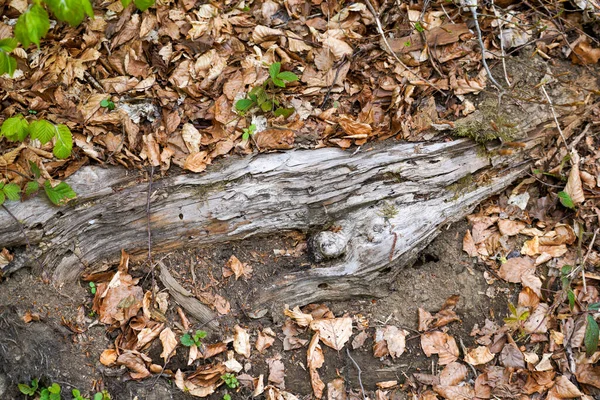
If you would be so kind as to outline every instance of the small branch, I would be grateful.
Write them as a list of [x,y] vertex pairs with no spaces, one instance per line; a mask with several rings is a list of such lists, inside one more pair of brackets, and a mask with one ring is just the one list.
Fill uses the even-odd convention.
[[478,42],[481,48],[482,63],[491,82],[502,92],[504,92],[503,88],[494,78],[488,65],[486,60],[485,55],[486,50],[483,42],[482,35],[479,23],[478,24],[477,1],[475,0],[470,0],[469,3],[471,3],[467,6],[471,11],[476,29]]
[[540,87],[548,102],[550,106],[551,111],[557,128],[564,143],[567,150],[568,151],[569,151],[569,147],[567,143],[566,139],[561,128],[552,102],[546,90],[545,91],[545,86],[543,83]]
[[[508,76],[506,64],[506,59],[505,52],[503,44],[503,36],[502,21],[500,21],[498,26],[500,31],[500,43],[502,58],[501,57],[503,67],[504,77],[506,82],[509,87],[511,86]],[[492,5],[492,9],[495,15],[497,14],[496,9],[494,3],[494,1],[492,0],[491,5]]]
[[348,356],[355,366],[358,372],[358,376],[359,384],[360,385],[363,398],[363,400],[367,399],[365,392],[365,391],[361,377],[362,371],[360,367],[351,355],[348,347],[347,346],[346,351]]

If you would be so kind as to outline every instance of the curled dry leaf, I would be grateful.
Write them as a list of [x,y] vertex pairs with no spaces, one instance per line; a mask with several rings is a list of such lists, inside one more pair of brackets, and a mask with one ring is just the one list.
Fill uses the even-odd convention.
[[475,243],[471,234],[470,230],[467,230],[463,238],[463,251],[464,251],[471,257],[477,257],[478,255],[477,247]]
[[478,347],[469,351],[465,356],[464,361],[472,365],[477,365],[486,364],[494,358],[494,354],[492,354],[487,346],[478,346]]
[[345,381],[341,378],[336,378],[327,384],[327,400],[346,400],[347,398],[345,385]]
[[549,306],[545,303],[540,303],[533,311],[523,325],[523,329],[528,333],[547,333],[549,321],[548,317],[549,312]]
[[198,153],[200,150],[201,135],[199,131],[195,128],[193,124],[187,123],[183,125],[181,133],[186,146],[190,153],[191,154]]
[[555,384],[548,393],[547,400],[561,399],[565,399],[580,398],[583,394],[566,376],[562,375],[555,379]]
[[227,361],[223,362],[227,372],[231,372],[238,373],[243,369],[243,366],[235,359],[233,351],[228,351],[227,354]]
[[352,348],[356,350],[357,349],[363,346],[365,341],[368,337],[368,335],[365,331],[361,331],[358,335],[355,336],[352,342]]
[[265,335],[264,329],[263,331],[259,331],[257,340],[255,344],[256,349],[260,352],[259,353],[263,354],[266,349],[272,346],[275,340],[275,338],[266,334]]
[[383,330],[383,337],[386,342],[389,354],[393,359],[403,354],[405,350],[406,343],[405,339],[408,332],[405,330],[401,330],[394,326],[386,326]]
[[252,267],[245,263],[243,263],[234,255],[232,255],[226,264],[226,268],[223,269],[223,276],[228,277],[234,275],[236,280],[243,276],[246,279],[250,279],[251,275],[253,271]]
[[150,372],[147,368],[145,362],[152,362],[149,358],[141,353],[134,351],[127,350],[118,357],[116,361],[117,365],[125,365],[129,370],[132,379],[143,379],[150,376]]
[[284,380],[285,376],[285,368],[280,355],[277,355],[274,357],[266,360],[269,368],[268,382],[273,384],[281,389],[285,389],[285,384]]
[[108,366],[113,366],[117,359],[118,355],[115,349],[106,349],[101,353],[100,357],[100,361],[103,365]]
[[311,384],[315,398],[319,399],[322,398],[325,385],[319,375],[317,369],[321,367],[324,362],[324,358],[322,350],[319,344],[319,333],[315,333],[312,338],[307,350],[307,365],[309,369]]
[[233,341],[234,350],[239,354],[249,358],[251,353],[250,341],[250,337],[247,331],[243,328],[238,325],[235,326],[234,343]]
[[284,314],[289,317],[301,327],[305,327],[309,326],[313,319],[312,315],[303,313],[297,305],[293,310],[289,310],[289,308],[286,304],[284,311]]
[[585,198],[583,190],[581,178],[579,172],[579,162],[580,158],[576,151],[572,149],[571,157],[572,155],[572,167],[564,190],[575,204],[579,204],[584,202]]
[[456,362],[452,362],[445,366],[440,374],[439,379],[440,385],[445,386],[453,386],[457,385],[461,382],[467,378],[468,372],[466,366],[460,363]]
[[439,331],[425,332],[421,337],[421,346],[425,354],[429,357],[433,354],[439,354],[439,365],[446,365],[457,360],[459,355],[459,351],[455,339],[447,334]]
[[326,345],[336,350],[341,350],[352,335],[352,319],[349,317],[341,317],[343,318],[323,319],[316,320],[310,323],[310,328],[320,334],[321,341]]

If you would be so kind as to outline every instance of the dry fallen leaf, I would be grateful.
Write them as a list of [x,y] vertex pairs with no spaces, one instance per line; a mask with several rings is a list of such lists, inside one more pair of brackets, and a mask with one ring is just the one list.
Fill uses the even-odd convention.
[[319,333],[314,333],[307,350],[307,366],[309,369],[311,384],[315,398],[319,399],[322,398],[325,385],[319,375],[317,369],[323,365],[324,361],[324,356],[321,348],[319,344]]
[[284,314],[289,317],[296,322],[299,326],[304,327],[308,326],[313,320],[312,314],[304,314],[297,305],[293,310],[289,310],[289,308],[286,304],[284,311]]
[[118,355],[115,349],[106,349],[101,353],[100,357],[100,361],[103,365],[108,366],[113,366],[117,359]]
[[263,329],[263,331],[258,331],[258,337],[255,346],[259,353],[263,354],[266,349],[272,346],[275,340],[275,338],[269,335],[265,334]]
[[478,346],[478,347],[469,351],[465,356],[464,361],[472,365],[477,365],[486,364],[494,358],[494,354],[492,354],[487,346]]
[[226,264],[226,268],[223,269],[223,276],[228,277],[234,274],[237,281],[242,276],[246,279],[250,279],[253,269],[247,264],[242,262],[234,255],[232,255]]
[[327,319],[321,319],[310,322],[310,328],[320,334],[321,341],[326,345],[336,350],[341,350],[352,335],[352,319],[349,317],[341,317],[343,318]]
[[276,355],[275,357],[266,360],[269,368],[268,382],[272,383],[276,386],[281,389],[285,389],[285,384],[284,380],[285,376],[285,368],[280,355]]
[[178,343],[175,335],[170,328],[165,328],[160,334],[159,338],[162,344],[163,350],[160,356],[164,359],[165,364],[171,356],[175,354],[175,350]]
[[238,325],[235,326],[234,343],[233,341],[234,350],[239,354],[249,358],[251,354],[250,337],[247,331],[243,328]]
[[447,334],[439,331],[425,332],[421,337],[421,347],[428,358],[433,354],[439,354],[439,365],[446,365],[457,360],[459,355],[459,351],[455,339]]

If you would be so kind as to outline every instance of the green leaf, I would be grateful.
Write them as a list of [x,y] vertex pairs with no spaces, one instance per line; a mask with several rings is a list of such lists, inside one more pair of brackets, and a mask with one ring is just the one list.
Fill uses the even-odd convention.
[[278,62],[272,63],[269,68],[269,73],[270,77],[274,80],[279,74],[281,66],[281,63]]
[[587,308],[590,310],[596,311],[600,310],[600,302],[596,302],[598,303],[589,304]]
[[4,192],[2,191],[0,191],[0,205],[1,205],[5,202],[6,198]]
[[107,99],[105,99],[101,101],[100,104],[101,107],[106,107],[104,108],[108,107],[109,103],[109,100]]
[[260,106],[262,110],[262,111],[267,112],[273,109],[273,105],[271,101],[264,101]]
[[50,393],[55,394],[57,394],[61,392],[61,388],[60,388],[59,384],[55,383],[53,383],[48,389]]
[[20,200],[20,195],[21,190],[18,184],[11,183],[6,185],[2,189],[7,198],[12,201],[16,201]]
[[155,1],[153,0],[134,0],[134,3],[139,10],[142,11],[142,12],[147,10],[147,9],[155,4]]
[[57,132],[56,135],[56,142],[53,149],[53,153],[57,158],[62,159],[68,158],[71,154],[73,146],[73,141],[71,132],[66,125],[61,124],[56,127]]
[[33,4],[31,8],[21,15],[18,19],[14,29],[14,34],[17,40],[22,43],[26,49],[31,43],[35,43],[39,49],[41,39],[47,34],[50,26],[50,22],[48,14],[44,8],[38,4]]
[[30,161],[29,162],[30,168],[36,180],[37,179],[40,177],[41,173],[40,168],[34,162]]
[[418,20],[415,24],[415,29],[419,32],[421,33],[424,32],[424,28],[423,27],[419,21]]
[[568,194],[564,191],[560,191],[558,194],[558,197],[562,205],[567,208],[571,209],[575,209],[575,205],[573,201]]
[[31,387],[26,384],[18,384],[18,387],[21,393],[29,396],[33,396],[35,394],[37,387]]
[[4,51],[0,51],[0,75],[7,74],[12,77],[15,71],[17,66],[16,59],[10,56]]
[[37,181],[31,181],[27,183],[25,187],[25,194],[28,196],[32,194],[37,192],[39,189],[39,185]]
[[277,77],[273,78],[272,77],[272,81],[276,86],[284,88],[286,87],[285,81]]
[[53,187],[48,179],[44,184],[44,189],[46,194],[48,198],[53,204],[58,205],[63,205],[71,199],[76,198],[76,194],[70,186],[64,182],[60,182],[57,186]]
[[300,79],[299,78],[295,73],[287,71],[286,71],[279,73],[277,77],[285,81],[290,82],[298,81]]
[[575,302],[575,297],[574,293],[570,288],[567,292],[568,302],[569,300],[569,306],[572,312],[573,308],[574,310]]
[[250,135],[251,134],[247,131],[244,131],[242,137],[242,138],[244,141],[249,139]]
[[185,346],[190,347],[195,344],[191,337],[188,333],[185,333],[180,339],[181,344]]
[[198,340],[206,338],[207,334],[207,332],[202,330],[197,330],[195,333],[194,337],[197,341]]
[[231,400],[231,398],[230,394],[226,393],[223,397],[223,400]]
[[17,47],[18,43],[17,39],[15,38],[9,37],[0,40],[0,49],[8,53],[15,49]]
[[94,17],[93,9],[89,0],[44,0],[52,12],[59,21],[67,22],[74,27],[80,24],[84,20],[86,13],[90,18]]
[[49,397],[49,400],[62,400],[60,393],[51,393]]
[[72,395],[75,396],[81,396],[81,394],[79,390],[77,389],[73,389],[72,391]]
[[41,144],[45,144],[48,142],[54,137],[57,131],[56,127],[51,123],[45,120],[38,120],[32,122],[29,126],[29,130],[31,138],[40,140]]
[[103,400],[104,398],[103,394],[99,392],[94,395],[94,400]]
[[598,324],[592,315],[588,314],[587,317],[587,326],[585,332],[584,343],[586,351],[586,356],[590,357],[594,354],[598,347],[600,330]]
[[130,5],[132,0],[121,0],[121,2],[124,8],[125,8]]
[[287,108],[279,107],[274,111],[274,115],[277,117],[279,116],[283,116],[286,118],[287,118],[294,113],[295,109],[293,108]]
[[0,136],[5,136],[8,140],[15,141],[23,141],[26,137],[28,133],[28,129],[29,125],[26,119],[21,114],[17,114],[16,116],[6,119],[3,123],[0,129]]
[[254,104],[254,102],[252,100],[248,99],[241,99],[237,101],[235,105],[236,110],[241,111],[246,111],[250,109]]

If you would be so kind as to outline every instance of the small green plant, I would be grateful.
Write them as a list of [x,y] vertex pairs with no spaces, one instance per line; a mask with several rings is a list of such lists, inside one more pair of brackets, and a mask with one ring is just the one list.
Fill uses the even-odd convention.
[[96,284],[93,282],[89,282],[90,291],[92,295],[95,295],[97,290]]
[[242,139],[244,140],[248,140],[251,136],[255,134],[256,129],[256,125],[255,124],[251,124],[248,128],[244,128],[243,131]]
[[570,209],[573,210],[575,209],[575,204],[567,192],[563,191],[559,191],[557,195],[559,199],[561,204],[565,207]]
[[231,400],[231,395],[229,393],[225,393],[227,394],[224,394],[223,399],[224,400]]
[[99,392],[95,394],[93,400],[111,400],[111,397],[109,393],[105,390],[101,391],[103,392]]
[[236,376],[230,373],[227,373],[223,375],[222,374],[221,379],[224,381],[228,388],[233,389],[237,388],[240,384]]
[[31,381],[31,385],[23,384],[18,384],[18,387],[21,393],[27,395],[25,396],[29,396],[33,397],[36,393],[38,389],[39,383],[38,384],[38,379],[34,379]]
[[235,105],[236,110],[243,114],[254,107],[258,107],[264,112],[273,111],[275,116],[283,116],[287,118],[294,112],[293,108],[280,107],[280,101],[276,98],[275,93],[276,87],[285,88],[287,83],[296,81],[300,78],[294,73],[289,71],[281,71],[281,63],[277,62],[269,65],[269,77],[262,85],[252,88],[248,94],[248,97],[237,101]]
[[109,99],[105,99],[100,102],[100,106],[104,108],[106,108],[111,111],[115,109],[115,105],[114,102]]
[[415,29],[420,33],[424,32],[425,29],[424,28],[420,22],[418,20],[415,24]]
[[511,313],[508,317],[504,318],[504,322],[511,328],[517,330],[522,333],[523,332],[523,328],[525,321],[529,318],[530,312],[522,307],[515,307],[511,302],[508,305]]
[[13,201],[18,201],[20,198],[20,194],[21,190],[19,186],[13,183],[6,184],[0,181],[0,206],[4,203],[6,199]]
[[52,383],[52,385],[48,387],[41,390],[40,395],[40,400],[61,400],[61,389],[60,385],[56,383]]
[[46,120],[36,120],[29,123],[22,114],[18,114],[5,120],[0,128],[0,137],[4,136],[10,141],[24,141],[29,136],[33,139],[38,139],[43,145],[54,139],[56,140],[53,148],[53,153],[57,158],[62,159],[68,158],[71,154],[73,143],[72,133],[66,125],[61,124],[55,125]]
[[207,332],[202,330],[196,330],[195,334],[193,336],[188,333],[184,334],[181,338],[180,341],[182,345],[189,347],[196,345],[197,347],[201,347],[202,343],[202,339],[203,339],[207,336]]
[[89,400],[89,398],[83,397],[78,389],[74,389],[72,390],[73,400]]

